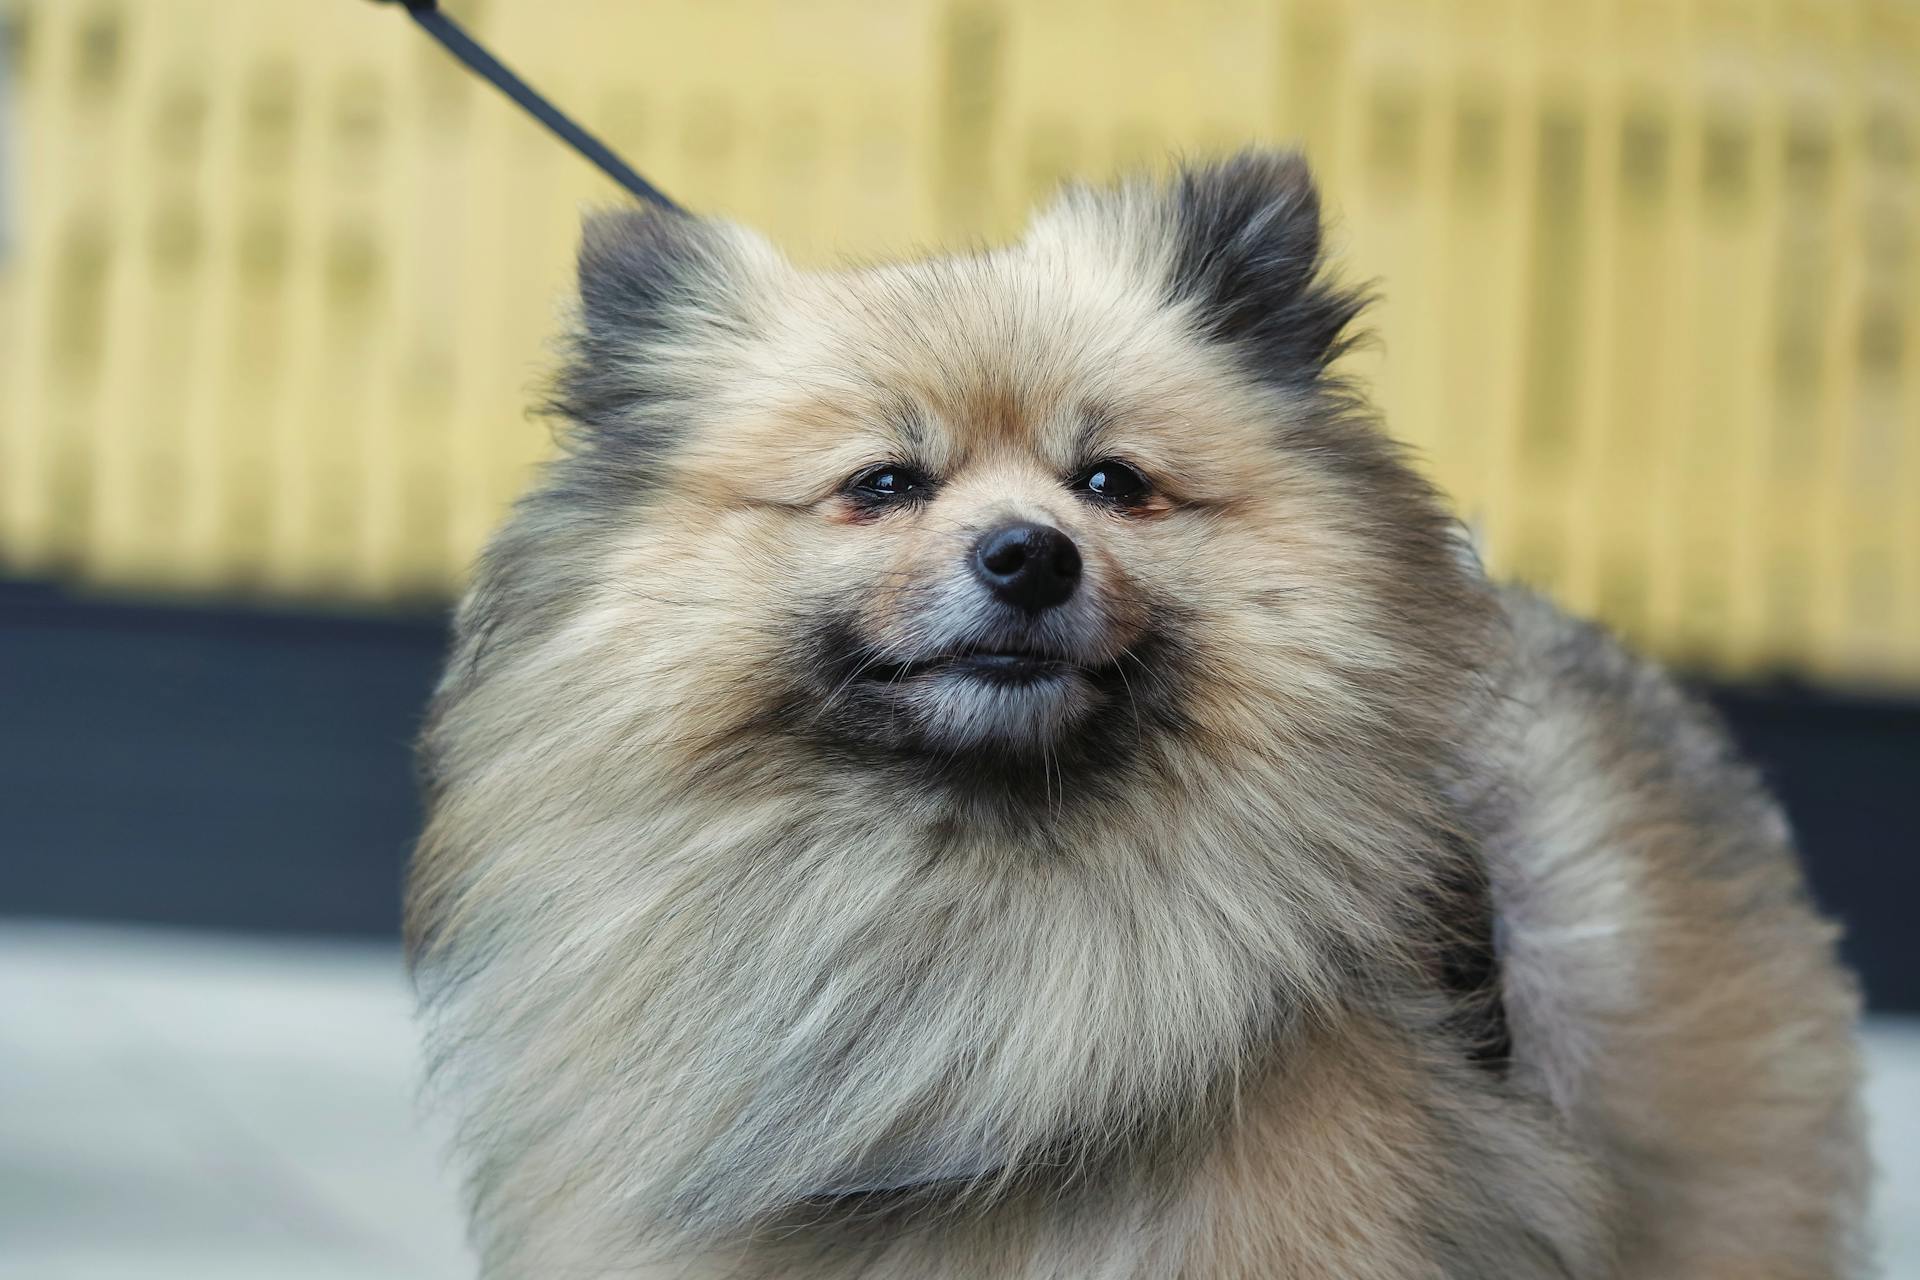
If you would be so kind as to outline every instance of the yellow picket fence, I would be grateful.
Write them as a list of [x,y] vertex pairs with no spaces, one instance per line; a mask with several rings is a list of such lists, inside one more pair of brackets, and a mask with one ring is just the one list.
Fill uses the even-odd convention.
[[[678,198],[756,224],[812,262],[1004,238],[1057,182],[1265,141],[1301,140],[1322,171],[1349,275],[1379,281],[1378,345],[1356,358],[1389,417],[1481,531],[1491,559],[1672,658],[1734,674],[1787,669],[1830,680],[1920,683],[1920,0],[769,0],[494,0],[448,7]],[[1,0],[11,70],[9,244],[0,263],[0,570],[128,589],[381,603],[451,592],[481,537],[550,445],[530,418],[582,207],[620,194],[424,40],[396,10],[350,0]]]

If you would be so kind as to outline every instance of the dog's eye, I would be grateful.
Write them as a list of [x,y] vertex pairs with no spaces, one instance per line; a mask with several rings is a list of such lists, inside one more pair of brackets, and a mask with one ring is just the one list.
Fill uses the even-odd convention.
[[869,468],[853,477],[847,485],[847,491],[856,499],[875,504],[927,496],[932,488],[931,480],[922,473],[904,464],[888,463]]
[[1129,505],[1137,503],[1148,496],[1151,486],[1145,476],[1131,465],[1116,459],[1106,459],[1093,464],[1073,478],[1069,487],[1088,495],[1117,505]]

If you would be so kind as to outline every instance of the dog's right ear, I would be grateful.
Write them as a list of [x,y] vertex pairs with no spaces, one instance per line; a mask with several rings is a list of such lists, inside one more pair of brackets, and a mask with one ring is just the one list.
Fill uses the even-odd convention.
[[635,411],[690,388],[691,367],[719,345],[753,333],[756,287],[777,255],[764,240],[734,225],[661,210],[627,209],[590,215],[585,224],[577,261],[579,306],[566,362],[559,375],[550,407],[588,430],[634,426]]

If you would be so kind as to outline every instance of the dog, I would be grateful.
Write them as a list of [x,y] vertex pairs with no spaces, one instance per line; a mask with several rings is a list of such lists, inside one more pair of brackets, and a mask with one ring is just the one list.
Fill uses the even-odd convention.
[[1011,247],[903,264],[808,272],[727,222],[638,209],[591,218],[579,254],[579,307],[552,399],[565,448],[483,552],[422,744],[429,820],[411,870],[407,932],[436,1090],[455,1116],[486,1277],[866,1277],[910,1280],[1824,1279],[1859,1268],[1864,1175],[1852,985],[1804,888],[1783,818],[1708,712],[1652,667],[1530,593],[1490,583],[1455,521],[1336,369],[1365,301],[1327,269],[1318,194],[1297,154],[1252,152],[1152,181],[1066,191]]

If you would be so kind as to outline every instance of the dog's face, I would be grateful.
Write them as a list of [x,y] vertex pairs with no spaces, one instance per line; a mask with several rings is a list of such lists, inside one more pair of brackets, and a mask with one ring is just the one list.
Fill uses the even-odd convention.
[[[740,612],[728,621],[757,639],[743,670],[794,729],[876,758],[939,760],[960,771],[989,759],[1037,771],[1083,757],[1108,759],[1141,734],[1173,732],[1192,710],[1178,674],[1183,663],[1264,612],[1283,587],[1258,570],[1227,568],[1268,535],[1287,479],[1257,413],[1217,363],[1199,359],[1157,299],[1128,293],[1115,275],[1043,290],[1032,287],[1035,264],[1009,256],[962,265],[790,282],[779,294],[764,346],[740,354],[755,370],[737,416],[681,453],[673,485],[703,494],[702,510],[677,513],[672,539]],[[731,530],[722,541],[692,531],[711,522]],[[711,674],[733,684],[743,669]]]
[[705,725],[750,724],[847,749],[847,759],[911,766],[930,781],[1032,781],[1048,791],[1077,766],[1110,767],[1157,743],[1212,737],[1224,751],[1267,740],[1274,709],[1297,706],[1304,727],[1336,724],[1355,682],[1423,677],[1389,641],[1443,605],[1458,576],[1424,492],[1324,380],[1357,301],[1320,278],[1318,204],[1298,162],[1258,158],[1193,179],[1172,194],[1137,190],[1067,201],[1014,248],[971,258],[831,274],[797,272],[743,232],[656,215],[616,215],[590,227],[582,259],[583,327],[560,403],[579,428],[564,495],[579,526],[593,525],[595,574],[604,607],[630,610],[636,636],[679,627],[687,640],[634,649],[632,679],[674,684]]

